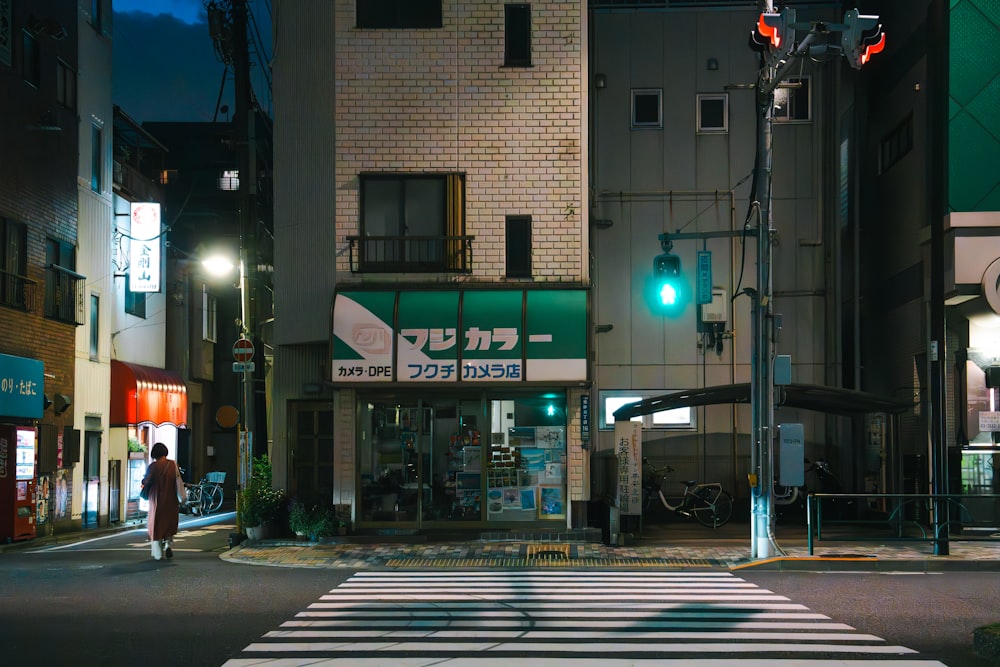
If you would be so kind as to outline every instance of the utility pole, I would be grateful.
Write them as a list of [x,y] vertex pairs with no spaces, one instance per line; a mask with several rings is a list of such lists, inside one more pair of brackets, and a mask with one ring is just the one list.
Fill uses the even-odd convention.
[[[256,162],[256,112],[250,80],[250,61],[248,31],[248,0],[212,0],[208,5],[209,31],[221,59],[232,68],[234,76],[234,111],[231,128],[238,161],[238,179],[239,272],[240,306],[239,337],[252,341],[254,350],[260,350],[256,327],[258,321],[256,291],[258,266],[256,232],[258,222]],[[250,478],[255,450],[261,447],[258,429],[254,375],[255,362],[249,362],[241,369],[240,414],[237,448],[237,472],[239,489],[244,489]]]

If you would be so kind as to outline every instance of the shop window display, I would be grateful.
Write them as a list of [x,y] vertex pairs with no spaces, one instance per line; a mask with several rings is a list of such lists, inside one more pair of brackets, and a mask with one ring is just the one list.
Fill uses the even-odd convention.
[[566,518],[566,447],[565,398],[560,395],[549,395],[489,401],[448,399],[421,400],[409,405],[380,402],[363,402],[361,412],[362,438],[359,444],[360,520],[378,522],[431,524],[450,522],[477,523],[524,522]]

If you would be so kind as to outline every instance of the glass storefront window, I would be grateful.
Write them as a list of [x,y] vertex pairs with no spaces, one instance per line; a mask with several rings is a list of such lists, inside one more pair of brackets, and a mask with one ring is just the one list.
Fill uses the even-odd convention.
[[529,521],[566,518],[566,404],[564,395],[552,393],[539,396],[490,401],[491,426],[489,458],[486,467],[486,517],[489,522]]
[[547,392],[531,395],[480,399],[433,398],[360,401],[359,475],[360,489],[358,516],[364,522],[435,524],[449,523],[516,522],[562,519],[566,517],[566,401],[564,392]]

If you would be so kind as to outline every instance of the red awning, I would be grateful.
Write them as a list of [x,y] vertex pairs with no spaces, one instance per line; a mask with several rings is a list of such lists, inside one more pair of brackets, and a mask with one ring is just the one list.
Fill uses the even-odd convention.
[[187,404],[186,387],[179,375],[171,371],[130,363],[111,360],[111,395],[110,418],[111,427],[149,423],[156,425],[171,424],[179,427],[186,426],[187,414]]

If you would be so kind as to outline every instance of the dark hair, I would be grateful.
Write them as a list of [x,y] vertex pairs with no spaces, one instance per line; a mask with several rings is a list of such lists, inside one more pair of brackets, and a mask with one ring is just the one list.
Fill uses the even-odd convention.
[[153,444],[151,451],[151,457],[154,459],[158,459],[168,456],[168,451],[167,446],[160,442]]

